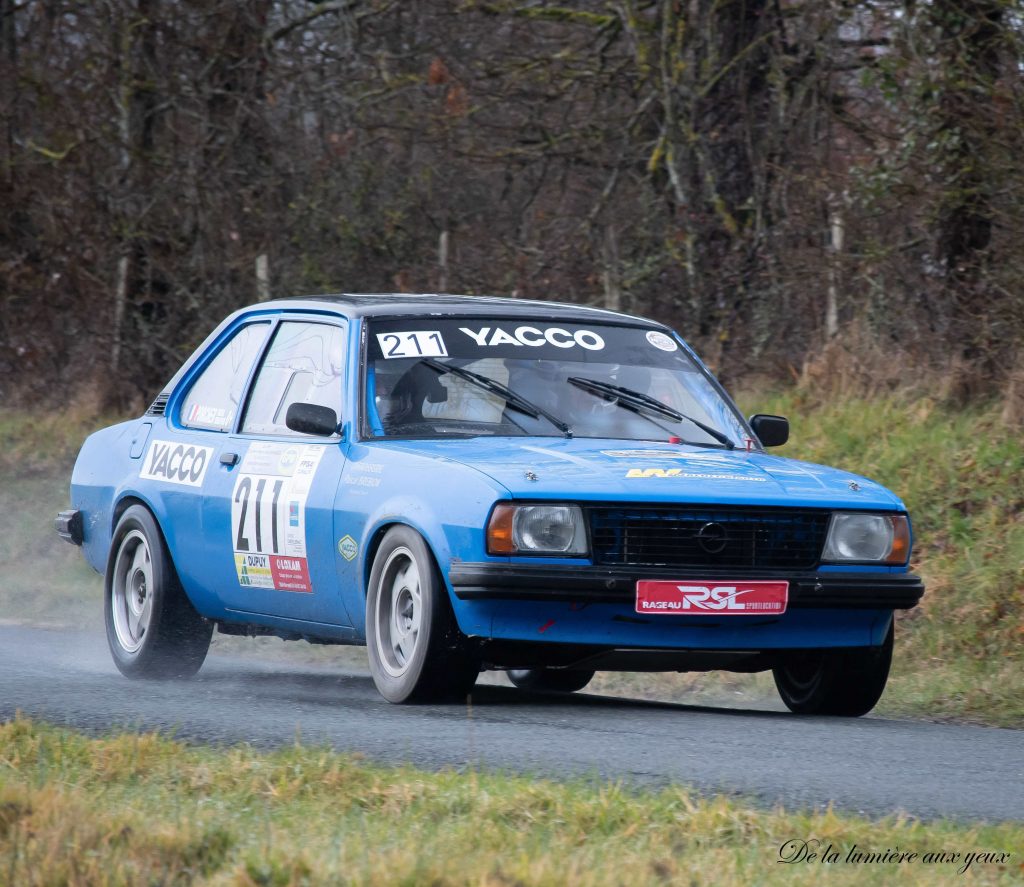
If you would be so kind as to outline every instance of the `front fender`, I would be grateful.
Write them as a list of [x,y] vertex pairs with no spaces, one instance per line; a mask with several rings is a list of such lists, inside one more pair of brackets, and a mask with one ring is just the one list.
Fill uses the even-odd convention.
[[[481,472],[441,456],[435,458],[384,445],[355,443],[349,451],[335,507],[335,534],[338,541],[338,573],[346,608],[357,630],[365,631],[365,595],[374,557],[387,527],[400,524],[412,528],[425,540],[439,567],[451,600],[456,603],[447,574],[452,561],[487,559],[484,536],[485,522],[495,501],[512,497],[506,488]],[[347,544],[351,554],[349,539],[355,541],[356,555],[349,560],[344,553]]]

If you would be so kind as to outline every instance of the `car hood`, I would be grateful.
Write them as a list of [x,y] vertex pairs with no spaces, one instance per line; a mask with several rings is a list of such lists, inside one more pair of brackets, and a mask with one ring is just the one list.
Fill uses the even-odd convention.
[[450,459],[479,471],[508,489],[515,499],[563,499],[581,501],[638,501],[778,505],[862,509],[868,508],[905,509],[900,499],[878,483],[841,470],[757,452],[731,451],[632,440],[475,438],[458,440],[404,442],[400,448]]

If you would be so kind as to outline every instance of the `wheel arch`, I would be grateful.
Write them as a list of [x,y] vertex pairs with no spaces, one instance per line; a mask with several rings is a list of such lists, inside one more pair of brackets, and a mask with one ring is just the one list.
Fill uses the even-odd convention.
[[118,523],[129,508],[136,505],[140,506],[146,510],[154,522],[158,531],[165,550],[167,559],[178,583],[180,584],[185,595],[194,608],[201,613],[196,600],[181,580],[177,565],[160,515],[152,503],[135,492],[126,492],[116,501],[111,513],[112,517],[110,529],[110,543],[108,547],[108,558],[112,558],[114,554],[114,536]]
[[145,508],[153,518],[163,536],[164,532],[157,515],[151,504],[142,498],[134,494],[129,493],[121,497],[115,504],[112,510],[110,527],[111,539],[122,516],[128,509],[134,505],[139,505]]
[[382,523],[373,529],[367,539],[361,579],[362,595],[364,603],[369,591],[369,581],[375,559],[383,541],[389,530],[395,527],[405,527],[416,533],[423,541],[441,575],[442,582],[447,592],[448,582],[440,568],[440,560],[428,534],[424,532],[422,528],[408,521],[395,518]]

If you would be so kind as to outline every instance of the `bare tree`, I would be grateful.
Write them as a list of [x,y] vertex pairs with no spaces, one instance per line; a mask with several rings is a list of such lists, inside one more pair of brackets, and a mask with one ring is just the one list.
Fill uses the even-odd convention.
[[61,392],[71,383],[92,385],[120,404],[147,398],[227,310],[268,296],[327,290],[446,290],[577,301],[644,313],[677,325],[728,378],[754,372],[787,378],[822,349],[903,351],[919,366],[945,367],[951,353],[970,371],[972,391],[996,391],[1024,340],[1024,261],[1017,248],[1024,231],[1024,96],[1019,75],[1023,18],[1010,0],[691,0],[556,0],[256,2],[161,0],[0,0],[0,371],[7,396]]

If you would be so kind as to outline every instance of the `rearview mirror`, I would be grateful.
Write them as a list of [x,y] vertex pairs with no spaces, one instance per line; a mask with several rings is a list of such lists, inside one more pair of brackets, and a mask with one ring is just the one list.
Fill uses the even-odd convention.
[[290,430],[300,433],[326,437],[331,436],[338,431],[339,419],[337,413],[331,408],[315,404],[295,402],[289,406],[286,415],[286,425]]
[[789,440],[789,424],[788,419],[778,416],[763,414],[757,414],[750,417],[749,422],[752,429],[763,447],[772,447],[784,445]]

